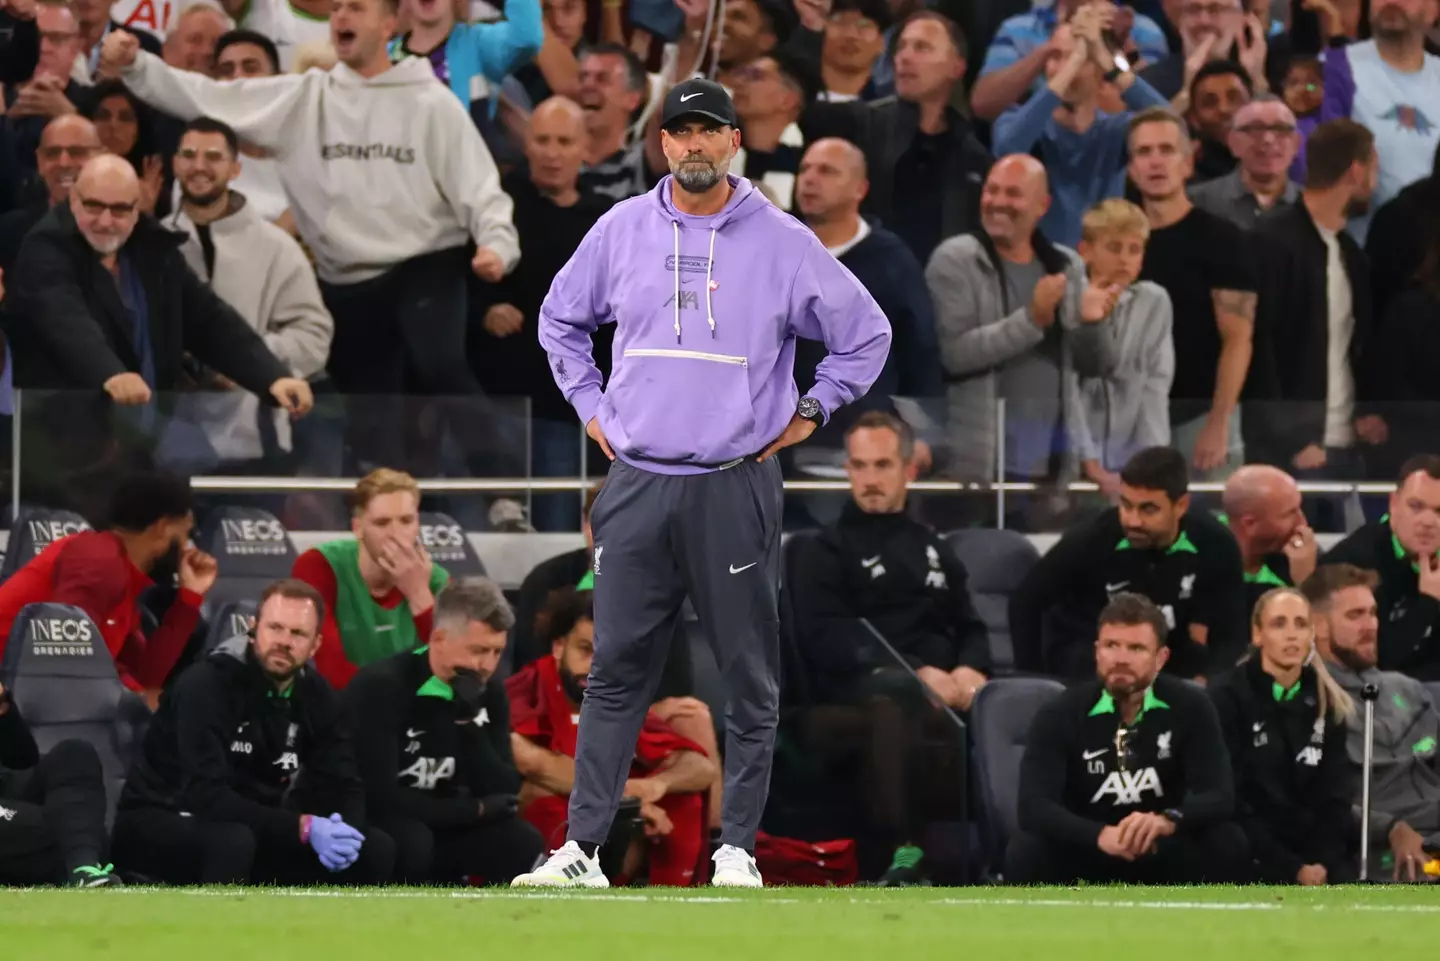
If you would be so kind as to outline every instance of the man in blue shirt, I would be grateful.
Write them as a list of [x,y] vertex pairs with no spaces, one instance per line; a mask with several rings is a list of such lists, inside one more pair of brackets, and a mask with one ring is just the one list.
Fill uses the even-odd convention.
[[996,154],[1029,153],[1038,148],[1050,178],[1052,202],[1040,225],[1049,239],[1072,247],[1080,240],[1081,220],[1086,210],[1104,198],[1121,196],[1124,190],[1126,128],[1132,113],[1107,114],[1097,105],[1102,81],[1112,82],[1131,111],[1165,104],[1163,97],[1129,70],[1118,70],[1101,37],[1103,8],[1093,4],[1081,9],[1070,24],[1059,27],[1051,41],[1045,68],[1048,84],[1025,104],[1007,111],[993,126],[993,144]]
[[[1060,25],[1068,22],[1081,6],[1081,0],[1055,0],[1052,5],[1037,5],[1034,10],[1008,18],[1002,24],[986,53],[981,73],[972,92],[972,108],[978,119],[993,120],[1026,96],[1041,93],[1046,83],[1046,63],[1054,48],[1051,41]],[[1104,0],[1087,5],[1111,11],[1111,28],[1134,69],[1138,69],[1138,62],[1153,63],[1167,56],[1168,48],[1163,31],[1152,19]]]

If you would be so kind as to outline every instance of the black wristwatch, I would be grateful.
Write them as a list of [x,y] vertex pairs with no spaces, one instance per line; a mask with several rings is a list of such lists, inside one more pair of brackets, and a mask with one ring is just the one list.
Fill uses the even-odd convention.
[[1162,814],[1178,827],[1182,824],[1184,817],[1183,812],[1177,808],[1170,808],[1164,810]]
[[796,412],[799,417],[810,421],[818,425],[824,422],[823,410],[818,400],[808,395],[800,398],[797,404]]

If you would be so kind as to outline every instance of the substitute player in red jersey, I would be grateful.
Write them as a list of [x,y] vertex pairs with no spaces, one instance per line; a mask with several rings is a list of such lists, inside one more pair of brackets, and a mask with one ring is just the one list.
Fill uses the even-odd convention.
[[[512,743],[516,765],[524,780],[521,796],[521,814],[539,829],[550,847],[558,848],[564,843],[570,792],[573,788],[580,708],[594,654],[594,614],[590,591],[557,594],[542,617],[543,632],[551,639],[554,656],[539,659],[506,681],[511,704]],[[645,718],[622,795],[640,799],[648,847],[649,879],[652,885],[687,886],[706,865],[706,793],[719,775],[718,767],[698,744],[681,736],[652,711]],[[625,874],[632,875],[633,851],[627,854]],[[603,874],[591,886],[609,886]]]
[[[84,611],[100,629],[124,685],[137,692],[157,692],[179,660],[197,624],[203,598],[215,582],[218,570],[216,559],[186,544],[194,523],[192,494],[187,480],[161,473],[137,473],[122,480],[111,497],[106,530],[78,532],[55,542],[0,586],[0,657],[16,617],[26,605],[43,602],[74,605]],[[164,560],[178,555],[179,591],[158,628],[147,639],[141,631],[140,594],[154,583],[149,574]]]

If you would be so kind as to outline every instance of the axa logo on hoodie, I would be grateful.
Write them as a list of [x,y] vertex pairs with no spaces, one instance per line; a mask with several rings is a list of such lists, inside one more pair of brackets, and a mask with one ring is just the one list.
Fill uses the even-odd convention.
[[359,160],[390,160],[402,164],[413,164],[415,160],[415,148],[391,144],[372,144],[368,145],[348,144],[326,144],[321,147],[322,160],[354,159]]

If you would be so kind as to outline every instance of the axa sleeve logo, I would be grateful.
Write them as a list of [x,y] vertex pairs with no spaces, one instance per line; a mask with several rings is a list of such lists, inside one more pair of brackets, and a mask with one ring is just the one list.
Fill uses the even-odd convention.
[[224,519],[220,522],[226,555],[246,555],[287,556],[290,552],[284,528],[276,519],[246,519],[240,520]]
[[90,530],[89,525],[81,521],[36,520],[28,522],[28,531],[33,547],[34,554],[38,555],[55,541],[79,532]]
[[32,653],[38,656],[57,657],[87,657],[92,655],[95,629],[90,621],[77,618],[37,618],[31,620],[29,626],[29,637]]
[[421,544],[434,560],[453,563],[464,561],[466,544],[464,530],[458,525],[441,525],[420,525],[419,532]]

